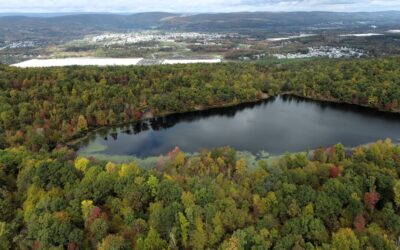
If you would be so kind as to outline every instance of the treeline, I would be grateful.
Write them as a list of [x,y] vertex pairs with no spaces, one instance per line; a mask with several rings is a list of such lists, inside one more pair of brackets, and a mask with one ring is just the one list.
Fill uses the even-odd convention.
[[283,64],[263,65],[247,63],[238,64],[234,63],[206,65],[182,65],[127,67],[76,67],[33,69],[19,69],[0,65],[0,147],[4,148],[9,146],[24,145],[35,151],[53,149],[57,144],[85,134],[89,130],[104,126],[136,121],[145,116],[152,116],[258,100],[266,96],[287,92],[310,98],[339,101],[368,106],[385,110],[399,112],[400,102],[400,58],[381,58],[374,59],[320,60]]
[[358,148],[350,154],[339,144],[333,147],[316,150],[311,161],[304,154],[286,155],[272,165],[260,160],[257,168],[249,169],[245,160],[239,158],[233,149],[221,148],[202,152],[197,156],[186,157],[178,148],[161,158],[153,170],[144,170],[134,162],[120,165],[75,157],[73,152],[63,147],[50,153],[33,153],[22,148],[0,150],[0,249],[102,249],[106,250],[133,249],[157,250],[162,249],[334,249],[338,250],[377,249],[397,249],[400,232],[400,179],[400,148],[386,141],[363,148]]
[[273,67],[272,77],[275,84],[282,84],[282,90],[293,92],[301,96],[310,98],[336,101],[349,103],[371,107],[386,111],[400,112],[400,57],[394,57],[392,58],[356,59],[326,60],[306,61],[303,62],[283,65],[277,67]]

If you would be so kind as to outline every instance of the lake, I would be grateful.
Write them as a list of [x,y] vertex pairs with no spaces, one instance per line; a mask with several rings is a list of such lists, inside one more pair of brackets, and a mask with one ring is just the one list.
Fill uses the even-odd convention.
[[381,112],[351,105],[312,101],[291,96],[279,96],[268,100],[256,103],[239,105],[234,107],[222,108],[167,116],[117,128],[104,129],[93,134],[81,145],[79,152],[90,152],[94,154],[145,157],[165,154],[177,146],[185,152],[195,152],[205,148],[231,146],[237,150],[255,153],[266,151],[272,154],[281,154],[287,152],[296,152],[323,147],[330,146],[340,142],[349,147],[355,146],[375,141],[379,139],[391,138],[394,142],[398,142],[400,135],[400,115]]

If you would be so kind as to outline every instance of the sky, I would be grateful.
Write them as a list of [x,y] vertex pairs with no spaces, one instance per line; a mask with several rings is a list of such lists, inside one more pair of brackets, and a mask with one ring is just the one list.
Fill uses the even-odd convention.
[[176,12],[185,13],[212,12],[262,11],[343,11],[347,12],[358,11],[371,11],[400,10],[400,0],[105,0],[7,0],[0,0],[0,12],[23,12],[34,13],[77,12],[130,12],[135,13],[139,12],[156,11]]

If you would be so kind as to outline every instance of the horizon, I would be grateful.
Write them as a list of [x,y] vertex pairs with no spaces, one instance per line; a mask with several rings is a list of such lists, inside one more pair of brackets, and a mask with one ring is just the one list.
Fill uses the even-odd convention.
[[211,12],[213,11],[195,12],[182,12],[160,11],[149,11],[135,12],[105,11],[87,11],[55,12],[0,12],[0,17],[13,16],[41,17],[56,17],[70,15],[88,15],[92,14],[113,15],[133,15],[138,14],[161,13],[177,14],[186,15],[213,14],[217,14],[248,13],[381,13],[396,12],[400,12],[400,8],[399,10],[391,9],[393,10],[357,11],[335,11],[315,10],[283,11],[219,11]]
[[400,2],[395,0],[352,0],[348,1],[340,0],[229,0],[194,0],[189,3],[183,0],[166,1],[156,0],[136,0],[132,1],[126,0],[118,0],[110,2],[101,2],[93,0],[84,1],[74,0],[60,0],[56,2],[51,0],[44,0],[40,2],[33,0],[16,0],[11,2],[5,3],[0,7],[0,11],[3,15],[8,13],[15,14],[42,14],[73,13],[111,13],[115,14],[132,13],[160,12],[183,13],[221,13],[244,12],[312,12],[316,11],[331,12],[349,12],[347,13],[359,12],[400,11]]

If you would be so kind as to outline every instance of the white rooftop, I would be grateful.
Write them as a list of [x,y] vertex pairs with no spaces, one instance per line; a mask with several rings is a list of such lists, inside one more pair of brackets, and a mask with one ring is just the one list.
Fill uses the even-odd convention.
[[221,61],[221,59],[167,59],[162,61],[162,64],[184,64],[201,63],[220,63]]
[[364,37],[377,36],[381,36],[384,34],[376,33],[363,33],[359,34],[343,34],[339,36],[344,37],[349,37],[353,36],[354,37]]

